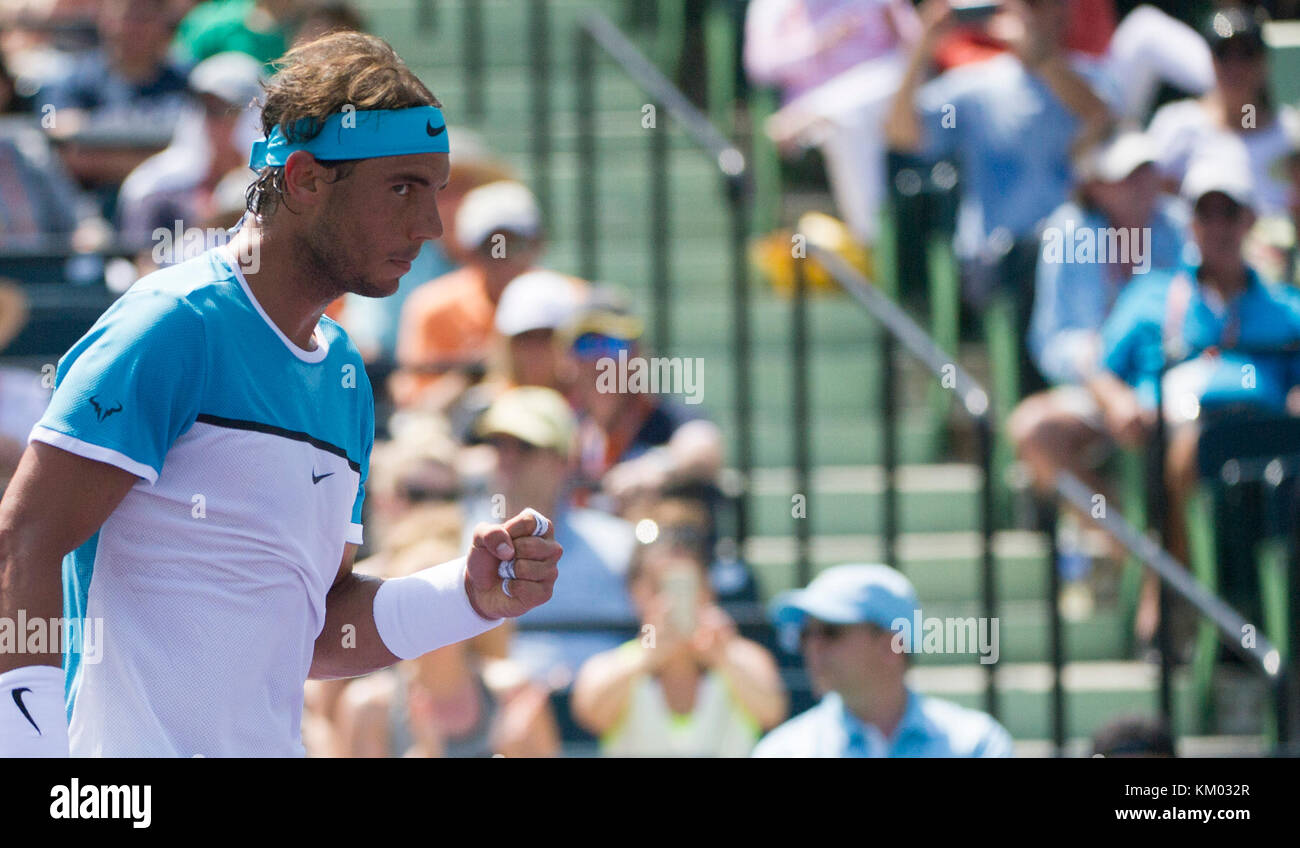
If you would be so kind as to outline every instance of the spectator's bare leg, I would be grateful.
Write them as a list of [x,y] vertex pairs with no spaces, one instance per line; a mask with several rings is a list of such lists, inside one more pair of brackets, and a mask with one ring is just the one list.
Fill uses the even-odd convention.
[[1018,456],[1028,467],[1035,487],[1041,494],[1052,494],[1052,484],[1058,471],[1063,469],[1071,471],[1095,491],[1103,492],[1103,484],[1095,469],[1087,461],[1104,436],[1089,424],[1058,404],[1051,393],[1039,393],[1026,398],[1013,412],[1008,424],[1009,431]]

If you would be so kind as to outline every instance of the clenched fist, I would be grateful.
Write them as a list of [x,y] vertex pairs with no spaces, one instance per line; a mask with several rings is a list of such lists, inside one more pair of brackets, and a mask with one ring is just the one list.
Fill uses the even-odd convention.
[[[516,617],[546,602],[551,598],[558,573],[558,562],[563,552],[562,546],[554,541],[554,525],[534,510],[527,509],[502,524],[481,524],[476,527],[472,547],[467,558],[466,587],[471,604],[479,615],[488,619]],[[503,564],[511,562],[514,576],[510,578]]]

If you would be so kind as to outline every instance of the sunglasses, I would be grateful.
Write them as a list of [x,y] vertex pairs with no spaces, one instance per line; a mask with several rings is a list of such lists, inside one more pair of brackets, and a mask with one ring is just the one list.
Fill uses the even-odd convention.
[[813,640],[829,642],[836,642],[846,633],[849,628],[845,625],[829,624],[821,622],[810,622],[801,629],[799,641],[801,648]]
[[597,333],[587,333],[577,337],[572,344],[573,354],[580,359],[587,360],[593,360],[606,357],[617,358],[620,352],[630,351],[631,345],[630,341],[617,338]]

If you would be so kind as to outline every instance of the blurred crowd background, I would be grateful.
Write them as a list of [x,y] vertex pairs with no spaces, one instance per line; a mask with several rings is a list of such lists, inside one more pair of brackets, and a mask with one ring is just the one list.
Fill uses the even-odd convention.
[[[1140,4],[1111,0],[1011,0],[991,4],[898,0],[774,0],[625,3],[592,4],[612,15],[710,117],[719,114],[708,22],[727,21],[732,133],[772,149],[781,201],[778,219],[751,226],[753,279],[780,304],[792,288],[791,234],[811,233],[877,280],[893,255],[898,299],[924,306],[940,263],[923,245],[940,233],[957,280],[954,342],[990,375],[1005,404],[998,436],[1015,459],[1006,478],[1025,502],[1067,468],[1126,514],[1141,508],[1121,469],[1153,439],[1163,396],[1168,549],[1182,563],[1194,560],[1206,433],[1217,426],[1247,454],[1272,430],[1231,430],[1300,415],[1300,270],[1295,233],[1300,213],[1300,88],[1278,67],[1293,69],[1298,2]],[[425,247],[393,298],[346,297],[329,308],[367,359],[377,404],[377,431],[367,487],[363,572],[397,577],[459,555],[478,521],[502,520],[529,505],[552,517],[565,554],[554,600],[510,625],[361,680],[308,683],[303,733],[312,756],[747,755],[782,722],[758,753],[1007,755],[1046,735],[939,700],[961,685],[927,685],[889,645],[889,611],[914,608],[939,581],[907,572],[916,586],[857,564],[877,559],[868,546],[818,557],[821,585],[795,585],[787,567],[757,567],[735,537],[734,503],[756,480],[734,480],[733,417],[682,393],[609,390],[607,363],[654,357],[647,289],[616,278],[585,279],[551,241],[573,228],[486,120],[471,120],[456,96],[472,87],[425,76],[451,121],[452,176],[440,202],[445,236]],[[343,28],[389,37],[417,71],[424,22],[481,4],[313,2],[302,0],[0,0],[0,346],[0,474],[7,478],[50,393],[50,364],[114,297],[145,273],[210,248],[244,217],[260,85],[291,45]],[[1129,702],[1091,709],[1083,752],[1173,754],[1172,732],[1149,701],[1159,590],[1083,515],[1065,515],[1059,537],[1060,604],[1079,626],[1109,614],[1124,636],[1091,656],[1142,680]],[[1216,590],[1252,621],[1264,621],[1295,592],[1263,580],[1241,550],[1294,526],[1284,507],[1256,504],[1221,543]],[[1227,698],[1197,735],[1258,747],[1265,733],[1240,669],[1226,668]],[[980,318],[1000,302],[1011,304],[1012,383],[1001,382]],[[1196,615],[1171,603],[1172,649],[1189,664],[1198,650]],[[484,32],[515,26],[536,4],[484,2]],[[969,457],[958,434],[924,466],[943,474]],[[692,347],[679,342],[673,369],[690,369]],[[1012,506],[1003,530],[1035,527]],[[702,272],[687,287],[723,291]],[[558,23],[556,54],[570,52]],[[759,343],[778,331],[759,321]],[[444,21],[438,39],[461,39]],[[833,292],[812,294],[836,311]]]

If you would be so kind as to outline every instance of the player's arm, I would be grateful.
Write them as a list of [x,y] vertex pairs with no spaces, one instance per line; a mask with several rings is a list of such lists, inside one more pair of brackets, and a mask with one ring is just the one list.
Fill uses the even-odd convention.
[[[356,545],[347,544],[337,577],[327,597],[325,625],[317,639],[310,674],[311,678],[335,678],[361,675],[480,634],[547,601],[552,593],[563,548],[555,542],[549,522],[540,525],[532,511],[526,510],[503,524],[478,526],[469,555],[405,577],[386,580],[354,573]],[[506,585],[498,571],[502,562],[512,560],[515,577]]]
[[[109,516],[140,478],[118,467],[82,457],[41,442],[30,443],[0,504],[0,617],[14,622],[22,610],[27,620],[60,618],[64,610],[60,563],[64,555],[83,544]],[[0,653],[0,756],[66,755],[68,742],[60,645],[49,645],[52,651],[44,653]]]

